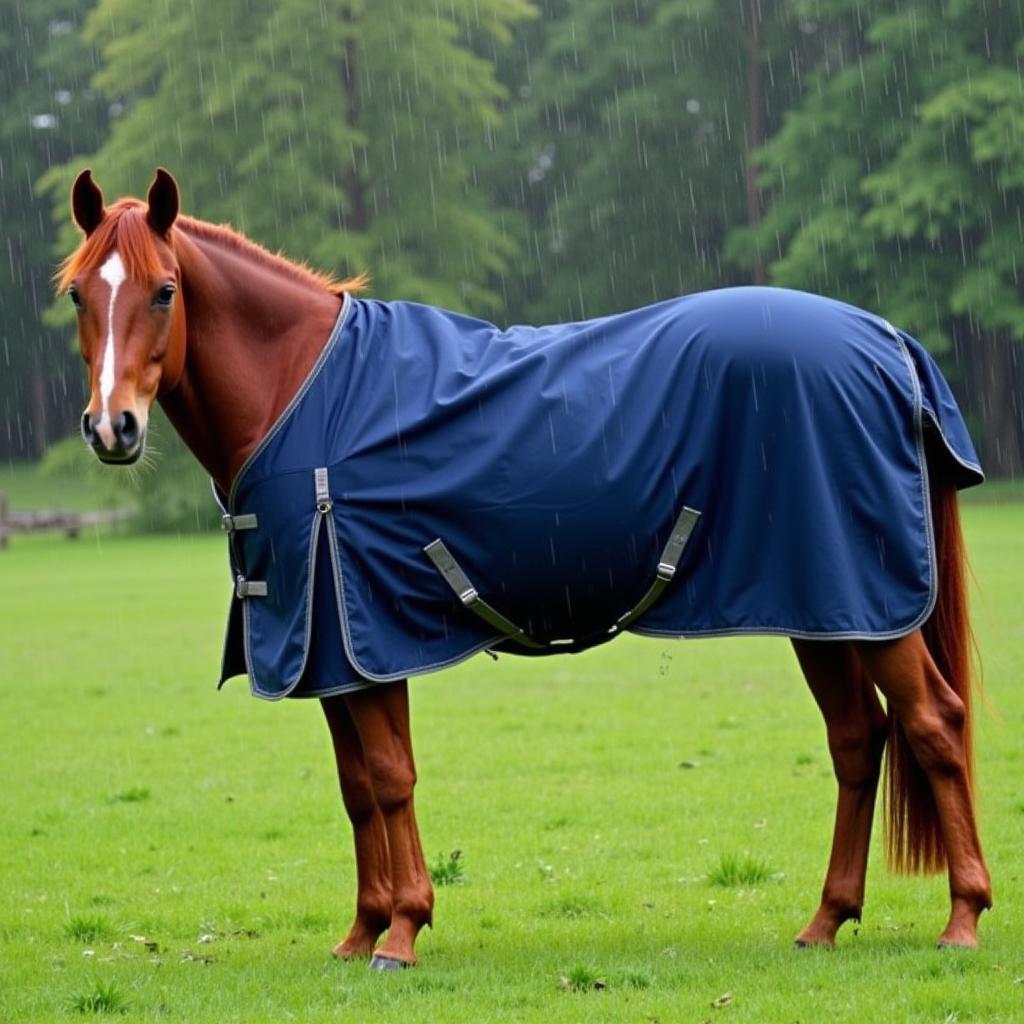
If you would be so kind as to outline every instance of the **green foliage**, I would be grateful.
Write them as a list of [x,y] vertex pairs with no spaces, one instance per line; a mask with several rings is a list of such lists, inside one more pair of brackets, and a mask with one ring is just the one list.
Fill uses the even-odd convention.
[[88,160],[81,155],[45,175],[41,187],[62,198],[72,175],[90,161],[102,186],[114,195],[142,192],[156,163],[178,170],[187,208],[210,220],[226,219],[252,237],[341,275],[369,269],[378,293],[479,310],[496,305],[492,282],[516,250],[501,226],[501,218],[473,177],[469,154],[496,121],[501,91],[489,62],[476,55],[466,41],[468,30],[500,40],[532,10],[526,0],[453,0],[440,8],[431,0],[381,0],[370,6],[351,0],[254,0],[248,4],[170,5],[160,13],[160,31],[154,31],[152,4],[145,0],[101,0],[87,23],[86,36],[104,58],[93,84],[126,107],[103,146]]
[[129,1002],[118,986],[114,983],[109,983],[97,980],[93,988],[84,992],[72,995],[68,1001],[68,1006],[71,1011],[82,1014],[120,1014],[127,1013],[130,1008]]
[[606,984],[598,972],[585,964],[577,964],[564,976],[559,980],[562,988],[575,992],[602,990],[606,988]]
[[63,335],[44,324],[42,315],[50,300],[50,280],[54,262],[49,200],[38,195],[33,184],[47,168],[97,144],[105,132],[108,114],[107,103],[89,88],[89,79],[96,66],[96,52],[81,40],[80,24],[94,0],[0,0],[0,203],[4,270],[0,277],[0,452],[22,457],[41,454],[47,442],[77,417],[75,412],[66,417],[67,404],[77,392],[77,369]]
[[448,854],[440,853],[434,862],[429,867],[430,878],[435,886],[442,886],[462,884],[465,880],[464,863],[461,850],[455,849]]
[[733,260],[748,260],[755,252],[770,258],[773,282],[834,294],[882,313],[917,336],[934,352],[954,354],[945,369],[967,393],[968,408],[981,422],[982,461],[997,473],[1017,472],[1024,464],[1021,424],[1005,418],[1019,375],[1009,341],[1024,339],[1024,299],[1018,266],[1024,203],[1024,99],[1017,63],[1024,36],[1016,11],[996,4],[980,17],[976,5],[948,0],[919,0],[915,2],[836,0],[829,6],[830,30],[843,41],[840,51],[820,62],[802,99],[788,111],[781,129],[761,151],[762,184],[771,199],[761,227],[732,233],[727,252]]
[[93,943],[99,940],[109,939],[113,935],[113,930],[106,918],[99,915],[77,915],[69,917],[64,923],[63,933],[68,939],[85,944]]
[[143,786],[132,786],[114,793],[110,798],[110,803],[139,803],[148,801],[151,795],[150,788]]
[[[540,55],[505,68],[510,85],[524,100],[497,135],[498,150],[517,153],[513,174],[494,179],[529,212],[533,241],[523,278],[511,286],[510,304],[523,304],[533,318],[545,320],[589,317],[697,289],[750,280],[751,267],[722,264],[721,252],[726,232],[749,217],[744,178],[752,109],[769,132],[798,89],[800,69],[808,55],[791,43],[796,24],[787,4],[762,5],[756,47],[748,4],[721,5],[701,0],[632,0],[579,4],[550,0],[543,6],[543,29],[536,32]],[[762,75],[752,100],[746,87],[751,47]]]
[[748,855],[743,857],[729,854],[722,856],[718,863],[708,873],[709,884],[729,888],[758,885],[773,878],[774,874],[771,868],[764,862]]

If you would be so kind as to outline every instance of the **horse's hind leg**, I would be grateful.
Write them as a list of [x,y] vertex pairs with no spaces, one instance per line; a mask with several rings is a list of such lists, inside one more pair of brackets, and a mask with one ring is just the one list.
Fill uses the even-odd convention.
[[926,775],[933,795],[938,823],[947,862],[952,907],[949,922],[939,938],[939,946],[977,946],[976,930],[979,913],[991,906],[991,883],[981,849],[976,823],[968,762],[966,733],[967,707],[938,669],[919,630],[895,641],[857,643],[857,649],[868,672],[887,698],[890,710],[901,723],[914,756]]
[[370,956],[378,939],[390,924],[392,903],[389,852],[384,820],[375,798],[360,739],[343,697],[329,697],[321,701],[332,739],[343,802],[353,829],[357,877],[356,916],[347,936],[334,949],[335,955],[346,959]]
[[848,919],[860,920],[864,894],[867,859],[881,760],[887,733],[887,717],[853,647],[845,642],[792,641],[805,678],[825,720],[828,742],[839,790],[832,847],[820,907],[796,940],[797,945],[834,945],[837,929]]
[[371,967],[382,969],[416,963],[414,945],[419,929],[432,922],[433,890],[423,855],[413,807],[413,793],[416,777],[410,733],[407,685],[405,680],[366,689],[346,696],[347,705],[360,738],[375,798],[383,817],[389,849],[392,889],[392,914],[386,942],[377,949]]

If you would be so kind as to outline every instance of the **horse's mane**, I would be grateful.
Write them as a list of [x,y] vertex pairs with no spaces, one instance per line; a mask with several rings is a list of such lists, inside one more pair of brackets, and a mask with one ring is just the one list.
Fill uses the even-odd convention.
[[[142,280],[158,276],[162,269],[153,233],[146,220],[146,204],[136,199],[126,198],[117,201],[108,208],[102,222],[58,268],[55,276],[58,291],[64,291],[78,274],[100,267],[115,246],[120,255],[128,278]],[[218,244],[251,260],[307,284],[336,293],[361,291],[366,287],[367,277],[362,275],[342,280],[270,251],[226,225],[216,225],[183,215],[178,217],[171,231],[170,241],[173,249],[175,233],[180,232]]]

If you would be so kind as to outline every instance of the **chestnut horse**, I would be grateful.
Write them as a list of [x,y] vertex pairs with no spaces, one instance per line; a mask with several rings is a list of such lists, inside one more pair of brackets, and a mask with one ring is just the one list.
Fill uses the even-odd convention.
[[[225,495],[246,459],[286,408],[314,366],[339,314],[345,291],[359,290],[361,279],[338,282],[270,253],[229,229],[179,215],[179,193],[173,178],[160,168],[144,202],[124,198],[108,207],[87,169],[72,187],[72,216],[86,238],[61,267],[59,284],[77,308],[80,348],[89,372],[91,399],[82,419],[82,435],[102,462],[129,464],[142,454],[151,404],[158,399],[175,428]],[[795,942],[800,946],[832,946],[841,923],[860,918],[875,798],[886,744],[888,853],[891,867],[906,872],[948,870],[952,910],[938,945],[974,948],[979,914],[991,905],[991,887],[976,828],[972,791],[971,680],[962,545],[954,486],[933,471],[931,500],[940,578],[937,608],[923,626],[900,638],[883,640],[792,640],[799,663],[825,722],[838,790],[834,837],[820,905]],[[405,679],[321,700],[334,746],[341,792],[354,832],[357,887],[355,921],[334,952],[342,958],[370,957],[373,968],[382,970],[414,964],[417,932],[432,921],[433,895],[412,805],[415,776]]]

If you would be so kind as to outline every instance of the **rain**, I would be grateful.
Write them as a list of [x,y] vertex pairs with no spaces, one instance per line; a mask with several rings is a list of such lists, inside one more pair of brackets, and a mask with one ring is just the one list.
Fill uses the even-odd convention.
[[[178,171],[190,212],[236,225],[264,244],[339,275],[368,271],[375,297],[431,302],[505,323],[551,323],[601,315],[696,290],[760,281],[821,292],[879,312],[923,341],[938,357],[969,420],[990,476],[1017,476],[1024,460],[1020,346],[1024,317],[1017,267],[1021,226],[1019,4],[1006,2],[974,7],[932,1],[905,12],[895,3],[734,0],[714,7],[680,3],[526,0],[383,3],[366,12],[333,0],[225,3],[210,11],[162,7],[154,34],[152,4],[83,0],[59,8],[6,0],[1,4],[4,116],[0,142],[0,202],[6,249],[0,353],[0,458],[9,463],[39,458],[74,434],[83,393],[68,311],[51,293],[52,268],[75,242],[66,214],[66,192],[75,171],[91,163],[112,194],[141,191],[156,163]],[[171,431],[161,430],[161,463],[184,465],[187,459]]]

